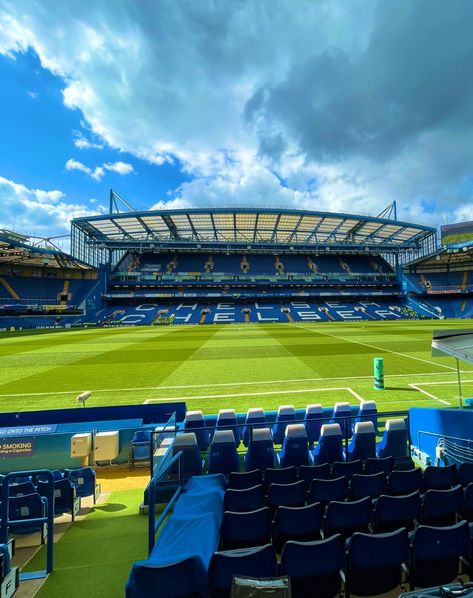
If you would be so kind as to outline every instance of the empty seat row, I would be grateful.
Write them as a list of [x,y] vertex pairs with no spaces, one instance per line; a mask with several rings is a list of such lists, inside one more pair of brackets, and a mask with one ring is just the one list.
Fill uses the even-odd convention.
[[409,535],[404,528],[388,533],[376,534],[356,533],[345,542],[339,533],[327,539],[307,542],[289,541],[284,546],[279,567],[272,545],[268,544],[252,548],[216,552],[212,558],[209,573],[210,598],[228,598],[231,593],[232,582],[235,575],[252,578],[269,578],[281,575],[290,577],[292,598],[303,598],[314,595],[323,598],[335,597],[344,588],[347,597],[351,594],[370,596],[383,594],[393,590],[404,581],[408,581],[410,588],[436,586],[446,584],[454,580],[459,572],[462,560],[469,559],[471,550],[468,524],[464,521],[453,526],[441,528],[422,525]]
[[[268,426],[265,411],[261,408],[250,408],[247,413],[244,425],[239,425],[235,409],[221,409],[216,420],[215,430],[229,429],[233,432],[237,446],[241,441],[248,447],[253,430]],[[376,435],[378,431],[377,410],[375,401],[366,401],[360,404],[357,415],[353,413],[351,405],[347,402],[341,402],[335,403],[329,423],[338,423],[344,436],[350,437],[357,422],[372,422]],[[207,427],[203,414],[200,410],[187,411],[184,424],[184,431],[194,431],[197,437],[200,450],[207,450],[214,432],[213,428]],[[319,440],[322,425],[327,418],[321,404],[312,404],[307,406],[303,418],[303,425],[305,426],[309,443],[312,445]],[[274,443],[282,445],[285,435],[287,426],[296,422],[296,412],[293,405],[285,405],[278,408],[276,420],[271,429]]]
[[[290,490],[285,486],[285,494],[275,484],[270,487],[268,506],[266,506],[262,496],[257,508],[246,512],[226,510],[233,507],[234,496],[225,500],[225,510],[221,531],[221,548],[226,549],[244,548],[261,545],[273,541],[276,549],[279,553],[288,540],[305,541],[314,540],[340,533],[345,539],[356,532],[389,532],[402,527],[411,530],[419,524],[441,526],[455,525],[458,513],[463,514],[465,507],[465,497],[460,487],[448,490],[429,490],[423,496],[418,492],[400,496],[380,495],[375,501],[369,496],[349,502],[334,500],[328,503],[316,502],[306,505],[303,489],[296,482]],[[255,506],[248,501],[246,506]],[[238,508],[244,504],[238,503]]]

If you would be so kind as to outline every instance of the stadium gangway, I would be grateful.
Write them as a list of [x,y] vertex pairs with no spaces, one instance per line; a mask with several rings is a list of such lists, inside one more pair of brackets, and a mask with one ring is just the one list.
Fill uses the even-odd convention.
[[[421,444],[421,435],[438,438],[437,448],[444,453],[445,457],[450,459],[457,464],[460,464],[466,462],[470,463],[473,462],[473,440],[432,432],[421,430],[417,432],[418,444],[417,448],[419,453],[422,453]],[[440,463],[441,457],[436,450],[436,456],[434,464],[437,465]],[[461,446],[461,443],[464,443],[468,446]],[[446,460],[445,465],[450,464]]]
[[[53,571],[54,551],[54,475],[50,470],[45,469],[22,471],[17,471],[6,474],[2,481],[1,496],[1,514],[0,543],[8,544],[9,527],[22,524],[26,522],[32,526],[46,524],[46,569],[32,572],[24,572],[20,573],[20,581],[35,579],[40,579],[46,577]],[[9,483],[10,479],[23,476],[27,477],[32,476],[39,476],[47,478],[48,482],[46,498],[47,511],[45,516],[37,518],[17,520],[9,520],[9,495],[10,487]]]
[[[181,463],[181,459],[183,455],[183,451],[179,451],[166,465],[159,469],[158,473],[152,477],[149,486],[148,534],[148,556],[150,555],[155,544],[155,539],[157,531],[165,520],[169,512],[173,507],[183,490],[183,480]],[[177,461],[178,473],[177,481],[179,485],[156,522],[156,492],[158,484]]]

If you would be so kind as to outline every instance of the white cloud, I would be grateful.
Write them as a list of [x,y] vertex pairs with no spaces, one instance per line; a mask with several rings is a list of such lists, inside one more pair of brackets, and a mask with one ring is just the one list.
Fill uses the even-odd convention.
[[65,194],[59,190],[53,190],[31,189],[21,184],[0,176],[0,204],[3,208],[0,212],[0,226],[18,231],[27,234],[42,236],[48,236],[52,234],[68,234],[70,230],[70,219],[78,217],[87,216],[92,214],[106,212],[105,207],[99,205],[92,211],[82,204],[67,201]]
[[[156,206],[241,205],[278,205],[376,214],[395,198],[399,203],[399,216],[421,222],[439,223],[471,214],[473,147],[473,79],[468,78],[473,48],[470,26],[473,16],[471,0],[433,4],[427,0],[414,0],[404,5],[384,0],[353,0],[347,4],[332,0],[299,3],[297,11],[290,0],[267,4],[264,0],[212,2],[162,0],[158,19],[153,4],[128,0],[61,3],[51,0],[0,0],[0,12],[4,26],[0,32],[0,53],[12,56],[31,47],[38,53],[43,66],[64,78],[64,103],[83,112],[88,137],[76,133],[74,144],[80,149],[95,148],[105,143],[159,165],[171,161],[192,178]],[[71,158],[68,165],[98,180],[109,170],[123,175],[133,172],[132,165],[115,161],[91,168]]]
[[91,149],[103,149],[104,145],[101,143],[87,139],[80,131],[74,131],[74,144],[77,148],[82,150]]
[[34,100],[38,98],[39,94],[37,93],[39,92],[29,91],[27,93],[30,98]]
[[134,167],[130,164],[119,161],[111,163],[105,163],[92,169],[93,168],[88,167],[81,162],[71,158],[65,163],[65,169],[69,171],[76,170],[83,172],[92,178],[98,181],[104,176],[106,170],[117,173],[121,175],[126,175],[134,172]]

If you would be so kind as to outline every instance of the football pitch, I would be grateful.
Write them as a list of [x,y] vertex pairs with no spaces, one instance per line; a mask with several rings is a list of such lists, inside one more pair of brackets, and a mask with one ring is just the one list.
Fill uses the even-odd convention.
[[[303,323],[110,328],[3,334],[0,338],[0,410],[8,411],[77,407],[76,396],[85,389],[93,392],[87,406],[186,401],[189,409],[201,409],[208,414],[215,413],[221,408],[233,408],[242,413],[249,407],[275,409],[282,404],[292,404],[297,408],[314,402],[332,406],[336,401],[347,401],[355,405],[362,400],[376,400],[379,411],[404,409],[414,405],[444,407],[458,405],[456,366],[453,358],[432,358],[430,346],[433,329],[465,329],[473,327],[472,320],[448,321],[378,321],[359,323],[331,322],[307,322]],[[386,390],[377,392],[373,387],[373,357],[384,357]],[[473,366],[461,363],[464,398],[473,396]]]

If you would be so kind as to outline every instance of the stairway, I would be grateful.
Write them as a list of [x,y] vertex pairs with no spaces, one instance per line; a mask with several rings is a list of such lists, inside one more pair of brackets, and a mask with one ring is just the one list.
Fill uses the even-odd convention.
[[[68,295],[70,283],[69,279],[64,281],[63,289],[61,293],[61,295]],[[66,300],[62,300],[60,301],[60,305],[66,305],[67,303],[67,298]],[[71,299],[72,297],[72,296],[68,298]]]
[[461,288],[463,290],[465,290],[467,286],[468,282],[468,271],[464,271],[463,274]]
[[17,300],[21,299],[20,298],[16,291],[12,287],[7,280],[0,276],[0,282],[5,288],[8,292],[11,297]]

